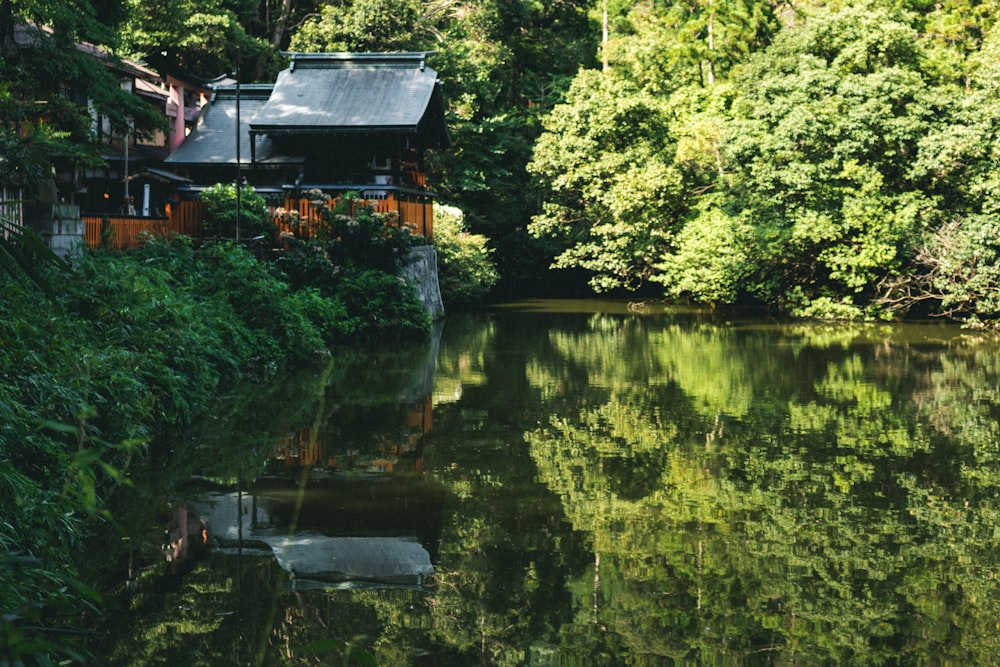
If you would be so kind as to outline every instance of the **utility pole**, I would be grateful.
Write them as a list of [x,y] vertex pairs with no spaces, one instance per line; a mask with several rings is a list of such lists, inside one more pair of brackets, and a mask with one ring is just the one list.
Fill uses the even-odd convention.
[[236,128],[235,132],[236,148],[236,213],[235,217],[236,235],[236,243],[239,244],[240,238],[242,175],[241,170],[241,128],[240,111],[241,99],[240,76],[241,63],[240,50],[237,48],[236,61]]
[[130,215],[129,206],[130,195],[129,186],[129,139],[130,129],[127,124],[125,131],[124,140],[123,182],[124,188],[123,215]]

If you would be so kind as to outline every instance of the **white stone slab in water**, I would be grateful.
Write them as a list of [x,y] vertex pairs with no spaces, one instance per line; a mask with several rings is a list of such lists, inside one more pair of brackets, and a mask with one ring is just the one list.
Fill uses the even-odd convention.
[[429,554],[416,540],[398,537],[329,537],[321,535],[300,534],[293,537],[275,538],[264,538],[271,546],[280,565],[297,577],[316,577],[334,580],[355,580],[392,581],[404,579],[415,579],[433,572]]
[[240,500],[236,493],[211,494],[194,509],[205,522],[209,536],[217,545],[230,548],[237,544],[271,550],[281,567],[297,578],[331,582],[360,581],[414,584],[434,571],[428,551],[414,538],[403,536],[395,537],[331,537],[316,533],[302,533],[291,536],[279,534],[269,526],[270,522],[263,507],[258,506],[255,526],[251,511],[252,499],[246,495]]

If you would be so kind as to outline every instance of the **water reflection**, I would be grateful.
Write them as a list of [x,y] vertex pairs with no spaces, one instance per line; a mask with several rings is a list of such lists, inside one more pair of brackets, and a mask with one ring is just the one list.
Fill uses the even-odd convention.
[[[296,426],[279,437],[250,483],[231,490],[201,494],[192,506],[204,523],[212,545],[218,553],[273,556],[289,576],[289,585],[292,589],[397,585],[422,587],[425,576],[432,574],[440,531],[443,489],[421,478],[424,465],[423,438],[432,428],[431,392],[434,359],[431,355],[422,362],[432,366],[407,375],[393,370],[411,381],[400,390],[392,389],[390,404],[364,402],[347,410],[340,409],[344,395],[331,390],[328,382],[333,373],[332,364],[319,384],[313,423]],[[425,392],[419,400],[410,400],[416,392]]]
[[[630,304],[562,302],[506,308],[489,314],[449,318],[439,339],[426,348],[353,352],[313,377],[269,395],[270,419],[253,400],[190,437],[203,460],[185,460],[171,481],[150,477],[148,496],[200,508],[212,548],[169,592],[157,591],[150,581],[122,598],[133,620],[103,649],[115,664],[195,664],[181,647],[196,642],[203,664],[313,664],[318,646],[346,656],[348,642],[385,664],[991,664],[998,653],[1000,548],[1000,357],[996,343],[966,339],[962,331],[944,325],[864,326],[788,325]],[[152,638],[159,649],[125,659],[126,647]]]

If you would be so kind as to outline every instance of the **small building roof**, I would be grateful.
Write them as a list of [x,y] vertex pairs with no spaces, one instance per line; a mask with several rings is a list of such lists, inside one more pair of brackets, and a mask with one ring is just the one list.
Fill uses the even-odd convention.
[[[211,101],[203,108],[195,129],[165,162],[174,166],[204,166],[236,163],[236,141],[239,136],[240,164],[264,167],[305,163],[308,153],[326,145],[326,141],[359,138],[365,142],[374,137],[390,138],[413,149],[446,148],[450,146],[437,72],[425,63],[432,52],[400,53],[289,53],[290,63],[273,84],[217,85]],[[235,127],[239,94],[239,130]]]
[[[239,118],[240,164],[251,163],[250,122],[267,101],[273,88],[273,84],[243,84],[238,91],[236,86],[221,86],[216,89],[209,103],[205,105],[193,131],[176,150],[163,161],[167,164],[179,166],[189,165],[236,164],[236,139],[237,97],[239,97]],[[288,162],[289,158],[281,159],[276,155],[273,144],[265,137],[257,140],[256,157],[258,163],[276,162]]]
[[[366,132],[417,134],[425,115],[443,108],[438,87],[437,72],[425,64],[430,52],[410,53],[300,53],[290,54],[290,66],[279,74],[270,98],[251,122],[251,129],[257,134],[304,134]],[[428,143],[435,145],[447,144],[445,133]]]

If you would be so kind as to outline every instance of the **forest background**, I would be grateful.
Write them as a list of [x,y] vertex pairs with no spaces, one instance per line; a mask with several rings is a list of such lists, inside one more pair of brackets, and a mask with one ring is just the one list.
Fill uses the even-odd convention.
[[[184,69],[210,78],[239,68],[244,81],[270,81],[284,65],[282,51],[437,51],[432,61],[443,83],[454,149],[433,155],[429,170],[443,202],[462,208],[469,230],[488,238],[501,278],[494,297],[524,296],[539,284],[566,294],[639,290],[639,294],[706,303],[762,306],[799,316],[862,318],[946,314],[976,325],[994,320],[1000,308],[997,154],[1000,36],[994,3],[969,1],[756,2],[577,0],[429,0],[165,0],[77,0],[73,2],[0,2],[0,28],[6,37],[14,17],[54,25],[65,38],[100,43],[131,59],[166,50]],[[37,65],[29,80],[42,88],[66,79],[58,59]],[[10,61],[0,97],[9,104],[29,79],[13,80]],[[137,111],[123,107],[116,112],[135,119]],[[47,150],[71,151],[53,140]]]

